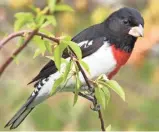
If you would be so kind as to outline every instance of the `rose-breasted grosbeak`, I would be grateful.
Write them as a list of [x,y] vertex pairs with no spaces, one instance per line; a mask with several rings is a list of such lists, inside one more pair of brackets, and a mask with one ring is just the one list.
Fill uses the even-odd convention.
[[[136,9],[130,8],[121,8],[113,13],[103,22],[99,24],[94,25],[84,30],[71,39],[75,42],[81,47],[83,60],[87,63],[90,69],[90,74],[89,78],[94,79],[100,75],[104,74],[110,79],[117,73],[122,66],[126,63],[130,56],[134,47],[137,37],[142,37],[143,35],[144,20],[140,13]],[[30,83],[35,82],[35,89],[24,105],[21,108],[6,125],[5,127],[11,126],[10,127],[11,130],[19,126],[26,117],[35,107],[38,104],[50,97],[50,93],[53,85],[56,79],[60,78],[60,73],[58,72],[54,62],[50,61],[49,63],[44,66],[40,72]],[[73,91],[75,82],[74,79],[69,79],[69,81],[65,87],[62,91]],[[85,81],[81,73],[80,72],[79,77],[84,87]],[[67,58],[69,57],[68,53],[64,53],[63,57]]]

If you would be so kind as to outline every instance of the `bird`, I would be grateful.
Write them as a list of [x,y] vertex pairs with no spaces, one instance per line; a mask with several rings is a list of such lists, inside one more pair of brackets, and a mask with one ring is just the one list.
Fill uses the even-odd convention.
[[[81,49],[82,53],[82,60],[89,65],[90,72],[89,79],[94,79],[98,77],[98,76],[102,74],[107,75],[108,79],[112,79],[120,69],[120,68],[124,66],[130,57],[135,45],[136,40],[140,37],[144,37],[144,20],[140,12],[136,9],[128,7],[123,7],[111,13],[105,20],[100,23],[91,26],[85,29],[73,37],[71,41],[75,42]],[[59,92],[57,91],[51,95],[52,87],[54,83],[60,76],[60,74],[53,60],[50,60],[40,71],[38,75],[34,77],[30,83],[35,83],[34,87],[35,87],[34,91],[32,92],[30,96],[25,103],[4,127],[10,127],[10,129],[14,129],[18,127],[33,109],[39,104],[53,95]],[[71,78],[67,85],[63,90],[64,92],[66,91],[70,92],[74,91],[75,83],[74,79]],[[79,78],[84,87],[86,84],[80,71]],[[64,52],[63,56],[67,61],[69,57],[68,52]]]

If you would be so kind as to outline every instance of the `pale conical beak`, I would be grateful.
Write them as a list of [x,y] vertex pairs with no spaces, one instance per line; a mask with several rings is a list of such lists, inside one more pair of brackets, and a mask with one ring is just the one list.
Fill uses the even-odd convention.
[[133,36],[136,37],[143,37],[144,35],[144,30],[142,25],[141,24],[138,26],[132,27],[129,32],[128,34]]

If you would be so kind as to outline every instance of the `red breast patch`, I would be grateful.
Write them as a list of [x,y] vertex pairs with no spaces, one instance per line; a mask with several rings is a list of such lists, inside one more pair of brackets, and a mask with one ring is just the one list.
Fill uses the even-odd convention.
[[122,50],[118,48],[118,49],[113,45],[111,46],[113,55],[117,63],[117,65],[115,69],[108,75],[109,80],[110,79],[117,73],[121,66],[125,64],[128,60],[131,54],[132,53],[128,53],[123,50]]

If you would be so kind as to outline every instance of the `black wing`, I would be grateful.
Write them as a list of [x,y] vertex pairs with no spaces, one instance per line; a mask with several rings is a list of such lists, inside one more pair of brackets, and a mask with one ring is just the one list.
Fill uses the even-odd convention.
[[[98,31],[99,25],[95,25],[95,26],[90,27],[81,32],[72,39],[72,41],[73,41],[77,43],[79,43],[85,41],[85,42],[81,47],[82,54],[82,58],[83,58],[90,55],[98,50],[103,44],[105,40],[105,37],[99,33],[97,33]],[[52,61],[50,61],[44,66],[36,77],[32,79],[32,81],[27,84],[29,84],[36,81],[40,80],[44,78],[46,78],[50,75],[55,73],[57,70],[56,66],[55,65],[54,61],[50,60]],[[67,51],[65,51],[62,57],[64,58],[68,58],[69,56]],[[91,42],[92,40],[92,44],[90,46],[89,42]]]

